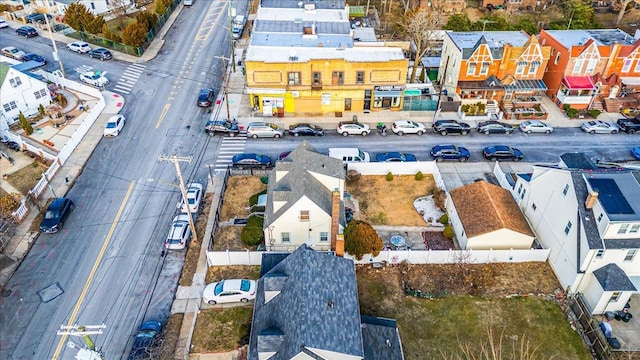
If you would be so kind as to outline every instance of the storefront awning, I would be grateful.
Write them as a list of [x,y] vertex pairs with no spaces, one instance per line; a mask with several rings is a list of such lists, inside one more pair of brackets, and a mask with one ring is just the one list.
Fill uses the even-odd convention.
[[620,77],[622,83],[628,86],[640,86],[640,77]]
[[504,85],[505,90],[515,92],[529,92],[538,90],[539,91],[546,91],[547,89],[546,84],[541,80],[518,80],[513,83],[508,85]]
[[567,88],[571,90],[591,90],[595,89],[595,85],[594,85],[591,76],[565,76],[562,81]]

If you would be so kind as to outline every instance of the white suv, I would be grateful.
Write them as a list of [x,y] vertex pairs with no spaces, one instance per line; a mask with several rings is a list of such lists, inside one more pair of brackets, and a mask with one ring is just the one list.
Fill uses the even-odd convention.
[[281,138],[284,134],[284,130],[280,128],[276,125],[272,123],[258,122],[250,122],[247,128],[247,136],[252,138],[265,137]]
[[67,44],[67,48],[71,51],[79,53],[87,53],[92,50],[92,49],[88,43],[81,41],[77,41]]
[[393,122],[392,127],[392,131],[396,134],[400,136],[407,134],[412,134],[423,135],[426,131],[426,127],[424,124],[415,122],[410,120],[401,120]]
[[353,135],[360,135],[365,136],[370,133],[370,127],[365,124],[357,122],[340,122],[336,132],[344,136]]

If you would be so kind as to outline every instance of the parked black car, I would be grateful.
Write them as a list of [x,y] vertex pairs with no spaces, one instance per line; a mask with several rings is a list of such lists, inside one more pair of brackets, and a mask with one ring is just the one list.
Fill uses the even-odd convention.
[[640,117],[636,116],[635,118],[621,118],[617,120],[617,125],[619,126],[620,130],[625,132],[629,134],[635,134],[636,132],[640,132]]
[[30,53],[23,56],[22,56],[21,60],[25,62],[30,61],[34,61],[40,64],[40,66],[42,66],[46,65],[46,60],[42,57],[38,55],[33,53]]
[[380,153],[376,154],[376,162],[417,162],[415,155],[407,153],[397,152],[387,152],[385,153]]
[[435,133],[438,133],[444,136],[450,134],[456,134],[467,135],[470,131],[471,128],[469,124],[461,122],[454,120],[438,120],[433,123],[432,127]]
[[324,132],[323,128],[317,126],[312,124],[304,123],[295,124],[290,126],[288,131],[290,135],[297,136],[303,135],[304,136],[323,136]]
[[456,160],[462,162],[464,162],[468,160],[470,156],[470,153],[467,148],[463,147],[459,147],[455,145],[446,144],[444,145],[437,145],[432,148],[430,152],[431,157],[435,160],[439,162],[446,160]]
[[8,141],[4,142],[3,140],[4,145],[8,148],[17,152],[20,151],[21,151],[21,146],[16,142],[12,141]]
[[513,148],[509,146],[503,145],[496,145],[484,148],[483,152],[483,156],[487,159],[493,161],[502,160],[519,161],[523,159],[524,155],[519,149]]
[[225,133],[232,137],[233,137],[239,133],[239,129],[237,123],[226,120],[209,120],[205,126],[205,130],[210,136],[214,136],[216,132]]
[[[26,16],[27,23],[44,23],[46,22],[45,15],[44,13],[33,13]],[[46,15],[50,21],[52,17],[52,16],[48,14],[46,14]]]
[[198,98],[197,105],[200,107],[207,107],[211,106],[214,96],[214,90],[210,88],[205,88],[200,91],[200,93]]
[[139,360],[152,358],[150,348],[160,345],[156,342],[163,326],[157,321],[151,320],[143,323],[140,327],[134,341],[131,352],[129,354],[127,360]]
[[511,134],[515,130],[513,126],[507,123],[492,120],[478,123],[477,131],[486,134],[492,134],[496,133],[505,134]]
[[30,26],[22,26],[16,30],[16,34],[29,38],[33,37],[38,36],[38,33],[36,29]]
[[92,50],[88,52],[88,55],[92,58],[96,58],[101,60],[102,61],[109,60],[113,58],[112,54],[109,50],[102,48],[98,48]]
[[265,169],[269,168],[274,164],[270,157],[254,153],[243,153],[232,156],[232,166],[238,169],[255,168],[260,168]]
[[65,221],[74,208],[74,204],[70,199],[64,198],[56,198],[51,203],[47,209],[40,224],[40,231],[47,233],[55,233],[62,229]]

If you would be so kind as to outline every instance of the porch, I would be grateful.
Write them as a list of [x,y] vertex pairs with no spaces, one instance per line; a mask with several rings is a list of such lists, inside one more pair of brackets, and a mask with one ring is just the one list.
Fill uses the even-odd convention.
[[594,84],[592,78],[589,76],[565,76],[563,79],[558,90],[557,98],[557,102],[560,106],[567,104],[576,108],[584,108],[589,107],[595,97],[598,93],[598,89]]
[[[628,322],[611,319],[610,323],[612,327],[612,336],[618,339],[621,345],[621,349],[612,351],[625,351],[640,352],[640,294],[631,296],[629,313],[635,316]],[[605,321],[604,315],[595,315],[594,318],[599,322]]]

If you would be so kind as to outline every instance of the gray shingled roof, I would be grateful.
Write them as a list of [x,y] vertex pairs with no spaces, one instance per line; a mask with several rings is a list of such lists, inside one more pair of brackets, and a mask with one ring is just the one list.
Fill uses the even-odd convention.
[[345,9],[345,0],[324,0],[320,1],[314,0],[261,0],[260,7],[277,8],[300,8],[299,3],[303,3],[303,6],[307,4],[315,4],[316,9]]
[[315,26],[316,34],[320,35],[327,34],[336,34],[349,35],[351,30],[350,24],[348,21],[342,22],[327,22],[305,21],[291,21],[269,20],[256,19],[252,34],[264,32],[272,34],[277,33],[293,33],[302,35],[304,28]]
[[604,291],[638,291],[625,272],[617,264],[611,263],[592,272],[600,284]]
[[363,341],[365,356],[365,360],[403,360],[404,356],[402,350],[402,346],[397,326],[396,320],[392,319],[379,318],[367,316],[361,316],[362,324]]
[[[327,214],[331,214],[332,193],[333,189],[329,189],[314,177],[311,173],[317,173],[345,180],[345,175],[342,161],[319,153],[305,140],[282,161],[277,161],[274,169],[270,172],[267,192],[268,200],[265,211],[264,228],[269,226],[299,200],[305,196],[326,212]],[[287,203],[274,213],[273,201],[284,201]],[[340,223],[346,226],[343,204],[341,204]],[[275,181],[276,173],[283,171],[289,172],[279,181]]]
[[[269,271],[266,276],[272,274],[276,275],[278,285],[282,284],[281,292],[265,304],[265,276],[258,281],[249,347],[249,359],[257,360],[259,351],[277,353],[269,360],[289,360],[305,349],[316,348],[359,357],[364,357],[363,336],[361,328],[355,269],[352,261],[326,253],[317,252],[305,245],[301,246]],[[282,282],[282,276],[286,276],[286,281]]]
[[572,169],[596,169],[598,168],[594,162],[585,153],[579,152],[572,153],[565,153],[560,156],[561,162],[561,167],[566,167]]

